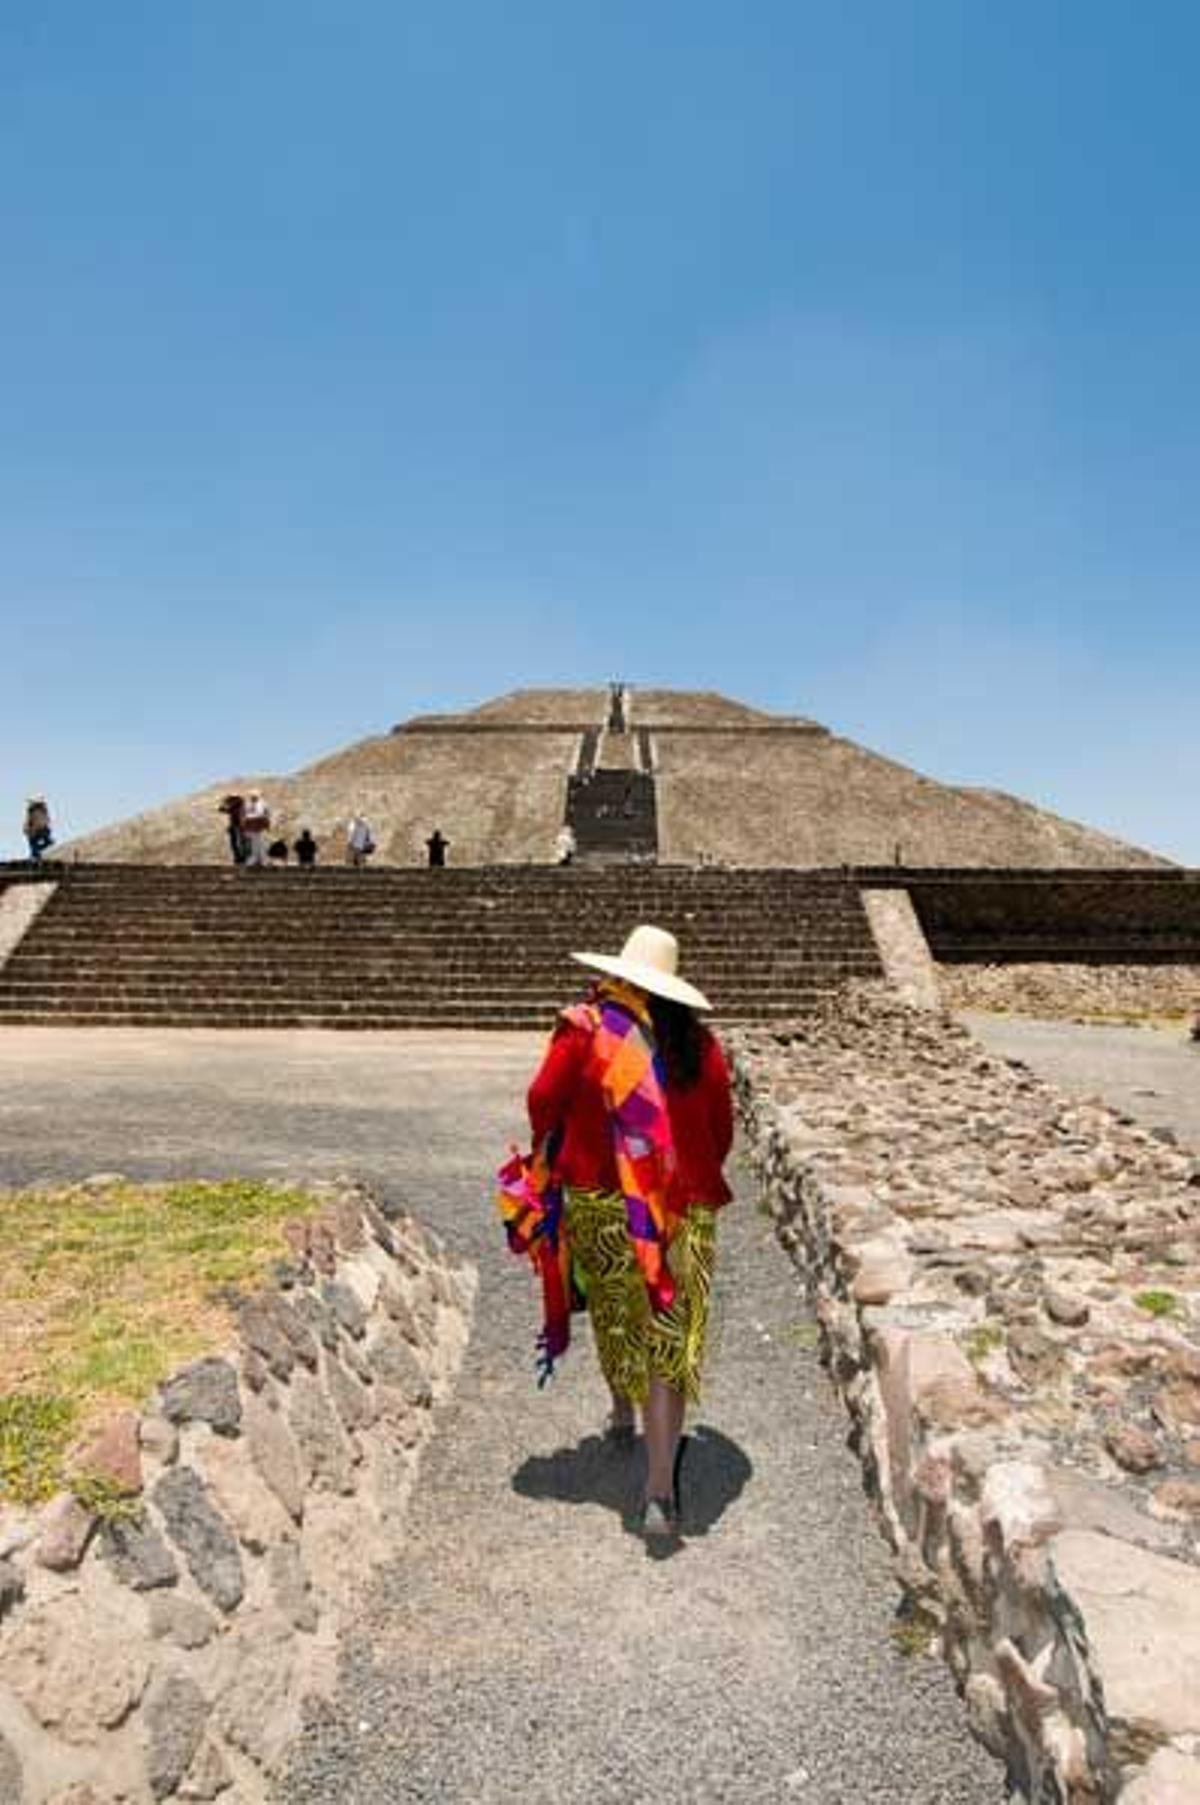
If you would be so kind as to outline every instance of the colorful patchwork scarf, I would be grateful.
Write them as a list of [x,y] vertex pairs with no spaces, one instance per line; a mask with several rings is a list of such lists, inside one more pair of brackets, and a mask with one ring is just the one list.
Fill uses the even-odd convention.
[[[658,1314],[671,1309],[676,1290],[665,1256],[679,1219],[668,1208],[668,1191],[675,1160],[661,1058],[656,1049],[649,1006],[640,992],[612,978],[599,985],[592,1000],[564,1011],[564,1018],[592,1034],[592,1069],[602,1089],[612,1128],[615,1160],[632,1249],[643,1275],[652,1309]],[[557,1136],[527,1156],[516,1152],[499,1172],[497,1202],[512,1252],[529,1257],[542,1280],[544,1324],[538,1340],[538,1383],[543,1386],[569,1343],[571,1310],[583,1307],[582,1291],[574,1275],[562,1207],[562,1193],[553,1171]]]
[[539,1388],[552,1376],[556,1360],[564,1354],[569,1344],[571,1311],[583,1306],[573,1274],[571,1255],[563,1218],[562,1191],[552,1169],[558,1138],[552,1135],[543,1146],[524,1156],[517,1149],[497,1174],[498,1187],[496,1202],[503,1221],[510,1251],[529,1258],[542,1283],[543,1325],[538,1337],[536,1362]]

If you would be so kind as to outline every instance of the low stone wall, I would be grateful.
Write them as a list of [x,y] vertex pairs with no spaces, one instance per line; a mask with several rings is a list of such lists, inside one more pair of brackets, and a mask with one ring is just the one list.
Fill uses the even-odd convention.
[[387,1220],[363,1188],[344,1183],[311,1187],[323,1198],[319,1213],[286,1229],[291,1252],[270,1289],[237,1302],[238,1343],[219,1356],[197,1360],[162,1386],[147,1414],[114,1416],[79,1458],[79,1470],[102,1480],[110,1503],[99,1516],[65,1493],[37,1513],[0,1509],[0,1800],[9,1805],[139,1805],[161,1799],[263,1801],[309,1700],[332,1691],[339,1639],[373,1567],[395,1549],[419,1449],[430,1432],[432,1406],[449,1386],[466,1341],[475,1279],[411,1218]]
[[1026,1071],[993,1058],[948,1018],[907,1008],[879,985],[861,985],[817,1020],[736,1036],[735,1064],[743,1116],[771,1210],[812,1291],[830,1371],[852,1417],[853,1437],[912,1606],[929,1620],[958,1679],[975,1732],[1006,1762],[1016,1787],[1030,1800],[1156,1802],[1200,1800],[1200,1212],[1200,1159],[1096,1103],[1070,1101]]
[[1163,1017],[1189,1018],[1200,1013],[1200,964],[1104,965],[1071,963],[947,964],[937,968],[937,986],[944,1004],[951,1009],[976,1009],[1081,1021],[1102,1020],[1116,1021]]

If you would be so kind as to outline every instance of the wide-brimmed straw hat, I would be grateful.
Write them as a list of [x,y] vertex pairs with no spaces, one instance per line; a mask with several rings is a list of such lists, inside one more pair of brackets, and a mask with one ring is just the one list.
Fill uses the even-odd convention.
[[699,1010],[710,1010],[712,1006],[702,992],[678,975],[679,949],[675,936],[669,931],[645,923],[632,930],[618,956],[589,952],[573,952],[570,958],[593,970],[623,979],[648,992]]

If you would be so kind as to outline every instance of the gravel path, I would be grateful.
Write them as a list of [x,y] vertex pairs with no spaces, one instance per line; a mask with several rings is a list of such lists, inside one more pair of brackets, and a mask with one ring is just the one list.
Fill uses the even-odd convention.
[[608,1451],[595,1434],[603,1393],[584,1334],[547,1393],[531,1383],[534,1302],[526,1273],[504,1255],[488,1209],[486,1175],[520,1127],[519,1101],[539,1043],[529,1036],[378,1036],[11,1030],[0,1033],[0,1181],[9,1184],[116,1168],[132,1174],[353,1171],[373,1179],[481,1265],[477,1326],[459,1387],[427,1455],[400,1556],[382,1572],[345,1659],[340,1694],[304,1739],[278,1796],[292,1805],[468,1801],[818,1802],[822,1805],[1000,1805],[1005,1791],[996,1767],[969,1739],[949,1678],[934,1659],[900,1655],[888,1637],[897,1595],[844,1438],[845,1422],[812,1351],[812,1324],[744,1171],[725,1227],[708,1395],[684,1464],[685,1501],[696,1532],[674,1558],[652,1561],[620,1517],[637,1484],[636,1457]]
[[1183,1028],[1108,1026],[993,1015],[970,1011],[959,1017],[993,1052],[1023,1060],[1040,1075],[1074,1093],[1098,1096],[1149,1127],[1171,1128],[1182,1143],[1200,1150],[1200,1045],[1189,1042]]

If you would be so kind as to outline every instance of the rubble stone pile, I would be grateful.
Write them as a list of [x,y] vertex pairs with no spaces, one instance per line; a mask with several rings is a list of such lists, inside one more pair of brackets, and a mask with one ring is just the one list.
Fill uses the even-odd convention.
[[1025,1797],[1073,1800],[1200,1800],[1200,1233],[1200,1158],[1097,1101],[1069,1100],[1021,1066],[995,1059],[948,1017],[908,1008],[882,985],[858,984],[819,1016],[785,1027],[741,1031],[734,1051],[743,1116],[780,1234],[807,1276],[829,1366],[853,1420],[853,1436],[913,1607],[930,1619],[962,1688],[975,1731],[1003,1759]]
[[943,1004],[952,1009],[977,1009],[1074,1020],[1138,1021],[1150,1017],[1179,1018],[1200,1013],[1200,966],[1190,964],[1040,963],[940,965],[936,976]]

